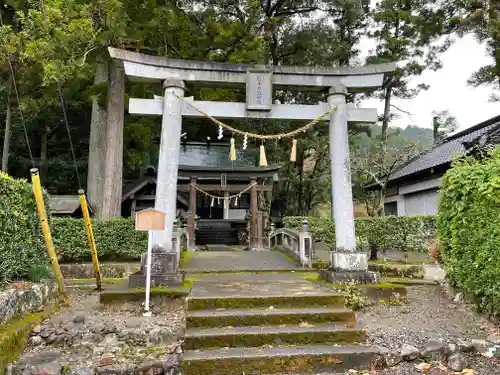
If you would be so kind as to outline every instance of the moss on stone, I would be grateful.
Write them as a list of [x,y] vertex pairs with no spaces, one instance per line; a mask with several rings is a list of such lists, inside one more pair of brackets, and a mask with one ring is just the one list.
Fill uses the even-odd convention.
[[270,314],[226,315],[209,315],[199,316],[187,315],[186,320],[187,328],[202,327],[207,328],[233,326],[233,327],[242,326],[277,325],[296,325],[304,322],[311,323],[343,323],[349,326],[353,326],[355,322],[355,316],[354,312],[349,310],[324,313],[310,313],[305,308],[302,314],[289,314],[285,312],[282,314]]
[[316,273],[317,271],[313,269],[306,269],[298,271],[292,269],[276,270],[257,270],[241,270],[237,271],[231,270],[220,270],[216,271],[212,270],[198,270],[194,273],[190,274],[191,277],[197,278],[201,278],[206,277],[223,274],[226,275],[260,275],[258,274],[274,275],[291,274],[300,276],[301,275],[308,275],[312,273]]
[[331,264],[327,261],[314,261],[312,265],[312,266],[315,270],[324,269],[328,268],[330,265]]
[[[127,281],[127,278],[104,278],[101,280],[103,284],[117,285],[118,284],[123,283]],[[83,284],[86,283],[91,284],[95,284],[96,280],[95,278],[71,278],[73,279],[68,279],[66,280],[70,282],[69,283],[73,282],[79,284],[79,283]]]
[[71,368],[76,364],[74,363],[66,363],[68,364],[64,364],[61,368],[61,374],[64,375],[68,373]]
[[192,251],[185,249],[181,252],[180,259],[180,263],[179,261],[180,267],[181,268],[188,268],[188,266],[189,262],[192,257],[192,255],[193,251]]
[[231,375],[245,373],[253,374],[256,373],[266,374],[279,373],[337,373],[345,370],[369,366],[374,357],[373,353],[360,353],[334,355],[330,354],[308,354],[284,356],[264,356],[260,355],[252,358],[244,357],[218,358],[208,358],[193,360],[186,359],[181,363],[181,367],[185,375],[211,374],[226,375]]
[[375,284],[356,284],[352,285],[346,284],[333,284],[326,281],[322,280],[316,275],[314,276],[306,276],[302,279],[307,280],[315,283],[319,283],[326,284],[329,286],[336,288],[345,288],[348,286],[359,288],[397,288],[401,286],[399,285],[388,282],[383,282]]
[[359,293],[367,299],[377,303],[382,300],[385,303],[395,300],[399,300],[398,305],[407,294],[406,288],[400,284],[388,282],[383,282],[375,284],[357,284],[353,285],[347,284],[333,284],[318,278],[318,276],[307,276],[303,278],[312,282],[319,283],[344,293],[347,293],[349,289],[359,290]]
[[2,354],[0,357],[0,372],[4,370],[8,364],[16,360],[26,345],[28,340],[30,331],[36,326],[53,314],[58,308],[54,306],[48,306],[39,313],[31,314],[18,318],[13,319],[8,323],[0,328],[0,353]]
[[344,307],[344,297],[340,295],[321,295],[317,296],[311,295],[298,295],[300,296],[265,297],[267,296],[255,297],[201,298],[190,298],[188,301],[188,310],[217,309],[232,309],[255,308],[267,308],[271,306],[283,308],[304,307]]
[[138,350],[138,353],[150,356],[154,356],[158,357],[166,354],[167,352],[167,348],[165,347],[152,346],[148,347],[142,348]]
[[435,280],[409,278],[401,277],[390,277],[386,278],[388,282],[399,285],[424,285],[435,286],[439,284],[439,282]]
[[[144,297],[145,292],[145,288],[136,288],[120,291],[105,291],[100,294],[100,302],[106,304],[114,303],[119,302],[126,302],[141,301]],[[151,297],[159,296],[163,296],[173,298],[186,297],[189,293],[189,289],[181,288],[174,288],[170,289],[162,288],[151,288],[150,293]]]
[[106,278],[123,278],[139,270],[140,266],[130,268],[126,265],[114,264],[110,264],[102,263],[100,266],[101,275]]
[[265,333],[251,334],[241,333],[232,335],[202,336],[193,337],[191,336],[185,338],[185,349],[191,350],[202,349],[212,349],[224,347],[259,347],[267,345],[273,346],[286,344],[299,345],[310,345],[315,344],[330,345],[341,345],[361,343],[366,340],[366,332],[359,330],[341,330],[333,332],[325,332],[314,330],[308,332],[303,332],[299,333],[295,332],[285,333]]
[[385,264],[370,263],[368,266],[369,270],[373,271],[378,272],[383,276],[398,277],[405,277],[418,279],[422,279],[424,276],[424,268],[423,264],[415,265],[404,264],[384,263]]
[[413,260],[395,259],[378,259],[376,260],[371,260],[370,259],[369,264],[389,264],[410,265],[414,265],[429,264],[434,263],[434,261],[430,259],[423,259],[419,260],[411,259]]

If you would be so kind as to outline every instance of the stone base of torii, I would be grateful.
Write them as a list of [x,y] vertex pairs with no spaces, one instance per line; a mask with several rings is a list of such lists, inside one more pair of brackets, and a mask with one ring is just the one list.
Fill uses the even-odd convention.
[[[166,213],[166,226],[164,231],[155,231],[153,243],[167,251],[172,250],[172,229],[175,218],[179,152],[183,116],[198,117],[203,116],[181,100],[190,84],[207,87],[218,87],[222,86],[246,88],[246,103],[230,103],[199,101],[189,98],[196,107],[216,118],[243,118],[313,120],[331,106],[337,106],[330,116],[329,137],[331,168],[333,218],[335,222],[336,246],[332,250],[329,269],[320,271],[320,276],[336,283],[359,282],[378,282],[378,275],[368,271],[367,255],[357,249],[354,224],[354,212],[352,194],[348,134],[348,122],[368,123],[377,121],[376,110],[347,107],[346,98],[348,92],[366,92],[381,88],[396,67],[396,63],[344,68],[322,67],[292,67],[278,66],[257,68],[239,64],[231,64],[200,61],[170,60],[164,57],[147,55],[113,48],[108,48],[112,58],[122,63],[127,77],[141,81],[163,81],[164,95],[153,99],[130,99],[128,112],[145,115],[162,115],[162,124],[155,208]],[[327,102],[313,105],[272,104],[273,89],[289,89],[290,86],[304,90],[320,91],[326,94]]]

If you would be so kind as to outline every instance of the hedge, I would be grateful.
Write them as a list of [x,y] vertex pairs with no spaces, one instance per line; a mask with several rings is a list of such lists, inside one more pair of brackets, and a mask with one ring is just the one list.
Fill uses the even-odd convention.
[[[15,179],[0,171],[0,286],[14,280],[27,279],[42,268],[48,271],[48,259],[45,248],[36,209],[36,203],[31,185],[25,180]],[[46,203],[49,201],[46,196]]]
[[442,179],[439,208],[438,223],[438,230],[440,242],[442,246],[442,258],[451,284],[459,288],[469,300],[475,303],[479,310],[493,317],[500,318],[500,147],[491,153],[489,157],[480,159],[469,157],[454,162]]
[[[134,224],[130,218],[120,218],[104,221],[99,221],[93,220],[93,230],[100,261],[132,261],[139,260],[141,255],[147,248],[147,232],[142,232],[134,230]],[[83,220],[84,219],[64,218],[57,218],[53,217],[51,228],[55,244],[56,250],[62,262],[73,262],[90,261],[91,257]]]
[[[382,216],[384,217],[364,218],[357,218],[355,222],[358,245],[363,248],[367,247],[372,243],[376,243],[381,251],[390,250],[396,250],[408,252],[426,252],[430,241],[436,236],[436,216],[395,217],[397,216]],[[333,220],[327,218],[307,217],[309,223],[309,230],[312,234],[313,240],[333,245],[335,242],[335,226]],[[302,226],[302,222],[306,217],[285,217],[284,221],[285,227],[289,228],[298,229]]]

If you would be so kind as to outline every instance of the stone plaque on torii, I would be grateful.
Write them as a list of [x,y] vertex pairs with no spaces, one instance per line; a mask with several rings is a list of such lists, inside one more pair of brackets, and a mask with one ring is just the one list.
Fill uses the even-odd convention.
[[[225,86],[246,88],[246,103],[197,101],[192,98],[184,98],[197,108],[215,118],[249,118],[299,120],[313,120],[332,106],[338,107],[330,114],[329,140],[331,165],[333,218],[336,230],[336,248],[332,250],[330,270],[346,280],[354,277],[365,282],[371,277],[367,272],[367,256],[357,250],[355,234],[348,137],[348,123],[372,123],[377,121],[376,109],[357,108],[346,105],[347,92],[366,92],[380,88],[396,67],[396,63],[344,68],[322,67],[297,67],[275,66],[267,68],[252,67],[241,64],[232,64],[203,61],[171,60],[164,57],[147,55],[113,48],[108,48],[111,57],[122,62],[126,74],[129,78],[144,81],[162,81],[165,91],[163,97],[157,96],[151,99],[130,98],[129,103],[129,113],[133,114],[162,116],[162,125],[155,208],[167,213],[165,231],[155,231],[153,242],[168,251],[172,246],[172,230],[175,217],[175,210],[182,117],[203,117],[197,110],[178,98],[183,98],[187,84],[194,83],[198,86],[215,87]],[[321,102],[315,105],[272,104],[273,89],[285,89],[291,86],[302,89],[327,93],[327,103]]]

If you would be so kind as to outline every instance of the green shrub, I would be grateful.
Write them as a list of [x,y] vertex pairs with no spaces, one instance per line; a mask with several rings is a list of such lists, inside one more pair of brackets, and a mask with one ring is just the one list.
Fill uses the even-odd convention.
[[[31,185],[25,180],[15,179],[0,171],[0,286],[10,281],[29,278],[30,269],[48,263],[48,261],[36,209],[36,203]],[[49,202],[46,196],[45,203]]]
[[[101,261],[130,261],[139,260],[141,255],[147,248],[147,232],[135,231],[134,224],[130,218],[120,218],[104,221],[93,220],[92,223],[99,259]],[[62,262],[74,262],[91,261],[91,256],[84,224],[83,219],[63,218],[52,218],[52,231],[56,250]]]
[[442,247],[442,258],[447,272],[447,276],[452,284],[462,290],[467,297],[476,304],[480,311],[500,319],[500,146],[496,151],[492,152],[490,157],[479,160],[470,157],[454,162],[452,168],[443,176],[440,197],[438,224],[439,237]]
[[33,264],[29,267],[27,272],[27,276],[26,276],[29,281],[35,282],[39,282],[44,279],[50,278],[51,274],[51,269],[49,265],[49,262],[39,262],[41,263],[37,263]]
[[[361,247],[368,247],[370,243],[377,243],[381,251],[390,250],[421,252],[427,252],[429,241],[436,236],[436,216],[430,216],[400,217],[393,216],[358,218],[355,221],[358,244]],[[329,219],[312,217],[307,217],[309,224],[309,230],[312,234],[315,241],[331,244],[335,244],[335,226],[333,220]],[[299,229],[305,217],[285,217],[284,222],[287,228]]]

